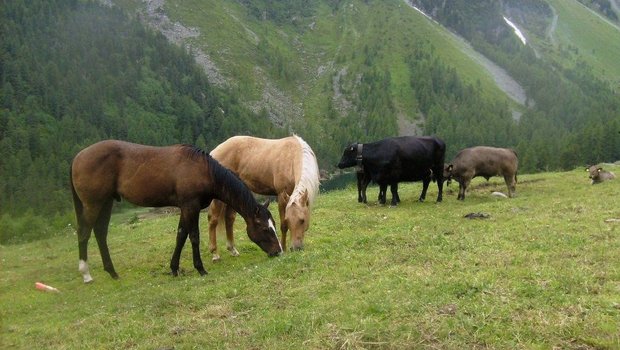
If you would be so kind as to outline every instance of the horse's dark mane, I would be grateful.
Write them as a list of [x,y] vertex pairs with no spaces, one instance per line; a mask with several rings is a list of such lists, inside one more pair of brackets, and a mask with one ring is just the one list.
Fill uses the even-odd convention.
[[229,205],[244,217],[258,205],[252,193],[242,180],[234,173],[222,165],[208,153],[197,146],[189,145],[182,145],[192,159],[200,158],[207,162],[211,176],[217,185],[214,189],[214,193],[218,199]]
[[208,159],[209,155],[206,151],[196,146],[188,144],[181,144],[180,147],[181,147],[186,151],[188,156],[193,159],[199,158],[203,158]]

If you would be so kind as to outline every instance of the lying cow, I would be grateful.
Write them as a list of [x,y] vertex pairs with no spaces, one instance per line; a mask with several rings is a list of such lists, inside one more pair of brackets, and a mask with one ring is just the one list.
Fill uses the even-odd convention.
[[615,174],[612,172],[604,170],[600,167],[593,165],[594,166],[590,166],[585,169],[589,173],[589,177],[592,181],[591,184],[597,184],[607,180],[610,180],[615,178]]
[[457,199],[464,200],[465,196],[465,192],[471,181],[474,177],[481,176],[487,179],[494,176],[503,176],[508,188],[509,197],[513,197],[515,192],[515,187],[517,180],[518,159],[515,150],[509,149],[481,146],[467,148],[460,151],[450,164],[445,164],[443,176],[449,182],[452,178],[459,183],[459,193]]
[[400,200],[398,193],[398,182],[407,181],[423,181],[423,189],[419,198],[420,202],[425,199],[428,186],[433,179],[437,181],[439,193],[436,202],[442,202],[443,178],[443,168],[446,145],[441,139],[434,137],[423,137],[405,136],[403,137],[387,138],[383,140],[365,144],[355,143],[346,147],[338,165],[339,169],[356,166],[358,167],[358,201],[366,202],[366,187],[371,180],[380,186],[379,202],[385,205],[387,188],[389,184],[392,195],[391,205],[396,205]]

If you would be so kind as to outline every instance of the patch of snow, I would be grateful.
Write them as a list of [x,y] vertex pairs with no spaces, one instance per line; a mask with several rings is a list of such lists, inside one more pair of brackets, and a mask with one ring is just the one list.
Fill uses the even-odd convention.
[[[483,67],[490,75],[498,87],[510,98],[521,105],[525,106],[527,101],[526,93],[522,86],[515,80],[502,68],[473,48],[466,39],[455,33],[449,30],[445,30],[460,44],[460,50]],[[423,13],[420,9],[416,8],[409,0],[404,0],[406,4],[413,8],[417,11]],[[431,18],[432,21],[444,28],[443,26]],[[429,16],[425,14],[426,17],[430,18]],[[531,104],[533,101],[529,100]]]
[[527,42],[525,37],[523,34],[516,25],[507,18],[504,15],[503,17],[504,21],[512,28],[514,32],[524,45],[527,45]]

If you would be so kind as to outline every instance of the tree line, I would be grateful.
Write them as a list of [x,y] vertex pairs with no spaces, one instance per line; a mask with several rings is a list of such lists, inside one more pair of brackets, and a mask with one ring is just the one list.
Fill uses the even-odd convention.
[[[37,222],[32,217],[61,215],[59,222],[72,222],[69,212],[71,206],[68,178],[71,159],[82,148],[102,139],[113,138],[154,145],[187,143],[210,149],[228,136],[241,133],[272,136],[282,132],[273,127],[267,118],[256,115],[242,105],[235,93],[213,88],[202,70],[185,50],[169,43],[162,35],[147,29],[137,21],[131,20],[117,8],[109,8],[90,1],[68,0],[33,1],[17,0],[3,3],[0,7],[1,36],[0,59],[0,236],[23,230],[14,227],[22,224],[14,217],[24,217],[26,222]],[[9,238],[0,237],[0,243]],[[35,231],[24,228],[25,233]]]
[[[154,145],[189,143],[209,150],[231,135],[248,134],[264,137],[283,137],[293,130],[303,130],[303,137],[314,147],[323,168],[335,164],[342,151],[343,141],[369,142],[398,134],[398,109],[391,93],[394,78],[387,67],[378,64],[385,49],[381,44],[364,45],[355,57],[339,57],[336,64],[348,66],[349,71],[341,80],[341,91],[351,107],[344,110],[336,108],[332,94],[323,102],[321,115],[303,118],[284,128],[273,126],[265,113],[255,114],[243,105],[238,92],[214,88],[189,53],[125,15],[120,9],[105,7],[93,1],[71,0],[53,0],[41,2],[13,0],[0,7],[0,243],[56,231],[74,221],[68,181],[70,161],[80,149],[99,140],[113,138]],[[520,44],[513,36],[475,33],[489,29],[483,25],[463,23],[464,33],[476,48],[508,70],[526,89],[533,105],[516,121],[507,102],[487,97],[478,83],[464,83],[456,70],[444,63],[429,40],[412,38],[405,59],[414,109],[406,113],[424,116],[423,134],[440,136],[448,145],[448,159],[462,148],[481,144],[516,148],[520,158],[520,172],[568,169],[584,164],[620,160],[620,100],[615,90],[593,76],[584,62],[568,68],[537,59],[531,49]],[[290,58],[267,43],[258,43],[259,59],[269,59],[275,74],[283,81],[299,79],[299,70],[286,63]],[[266,20],[281,21],[292,16],[308,16],[317,4],[292,1],[292,8],[273,6]],[[242,1],[257,16],[271,1]],[[341,1],[327,1],[335,12]],[[325,85],[326,92],[334,90],[332,81]],[[469,17],[460,15],[453,18],[461,22]]]

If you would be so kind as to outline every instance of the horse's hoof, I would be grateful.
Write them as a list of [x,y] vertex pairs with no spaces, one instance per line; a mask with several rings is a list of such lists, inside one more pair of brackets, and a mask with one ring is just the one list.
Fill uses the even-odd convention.
[[172,270],[171,273],[172,276],[174,277],[178,277],[178,270]]
[[212,262],[215,263],[220,261],[221,259],[221,257],[219,255],[215,254],[214,254],[212,258]]
[[240,255],[236,248],[232,248],[234,249],[230,250],[230,254],[235,257],[239,256]]
[[198,270],[199,274],[202,276],[204,276],[208,274],[208,272],[206,270],[202,269],[203,270]]
[[93,282],[95,280],[89,275],[88,277],[84,277],[84,279],[83,279],[85,284],[89,284]]

